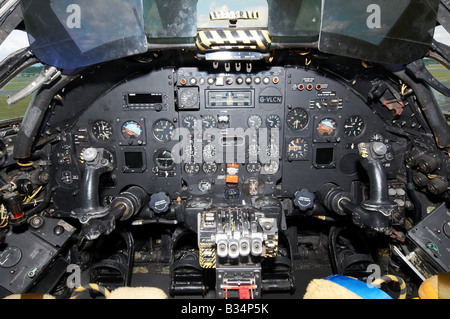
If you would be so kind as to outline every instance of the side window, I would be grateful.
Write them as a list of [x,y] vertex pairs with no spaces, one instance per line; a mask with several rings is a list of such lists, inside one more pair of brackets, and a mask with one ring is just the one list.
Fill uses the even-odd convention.
[[[450,72],[441,64],[431,59],[425,58],[424,62],[428,71],[438,80],[444,85],[450,89]],[[448,117],[450,116],[450,98],[449,98],[433,89],[432,90],[436,99],[440,106],[443,113]]]
[[[431,74],[444,85],[448,88],[450,88],[450,73],[448,69],[441,64],[431,59],[425,58],[424,61],[426,67]],[[433,90],[435,97],[448,121],[450,121],[450,99],[437,91]],[[450,34],[441,26],[437,26],[434,31],[434,39],[437,41],[450,46]]]
[[0,121],[16,118],[22,117],[25,113],[31,100],[32,94],[23,99],[12,105],[8,105],[6,101],[8,97],[13,95],[21,90],[30,84],[37,76],[40,73],[43,66],[40,64],[36,64],[29,67],[24,70],[15,77],[8,83],[4,87],[0,89]]
[[[8,97],[13,95],[18,92],[32,82],[35,77],[39,74],[42,68],[42,65],[36,64],[24,70],[3,87],[0,90],[0,121],[22,117],[24,115],[31,100],[31,95],[24,99],[13,105],[8,105],[6,101]],[[15,51],[28,46],[28,39],[25,32],[15,30],[10,34],[0,46],[0,60],[3,60],[6,56]]]

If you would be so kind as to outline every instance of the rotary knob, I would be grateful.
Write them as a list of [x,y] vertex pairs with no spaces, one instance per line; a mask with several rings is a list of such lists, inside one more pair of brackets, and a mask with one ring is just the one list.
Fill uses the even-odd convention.
[[313,207],[314,205],[314,201],[315,197],[313,193],[312,193],[306,189],[302,189],[302,190],[296,192],[294,196],[295,196],[294,203],[300,210],[305,211]]
[[167,211],[169,209],[170,199],[167,195],[162,192],[161,192],[151,195],[151,196],[149,204],[150,208],[156,213],[163,213]]

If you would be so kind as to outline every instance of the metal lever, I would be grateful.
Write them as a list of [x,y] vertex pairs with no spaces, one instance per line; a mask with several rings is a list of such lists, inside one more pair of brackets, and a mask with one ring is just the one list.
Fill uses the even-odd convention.
[[61,71],[55,67],[45,65],[40,74],[26,87],[17,93],[12,96],[8,97],[7,101],[8,105],[12,105],[25,98],[33,93],[44,85],[48,85],[54,80],[61,75]]

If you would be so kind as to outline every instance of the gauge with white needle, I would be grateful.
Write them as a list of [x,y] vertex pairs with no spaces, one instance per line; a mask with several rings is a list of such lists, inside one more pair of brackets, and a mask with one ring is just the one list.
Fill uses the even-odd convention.
[[0,266],[4,268],[7,268],[12,267],[19,263],[20,259],[21,261],[22,254],[21,250],[19,248],[11,246],[7,246],[4,250],[0,252]]
[[164,143],[167,142],[171,141],[174,134],[175,128],[174,124],[168,120],[164,119],[163,119],[156,121],[153,127],[153,134],[155,138],[159,141]]
[[272,129],[276,128],[280,128],[281,122],[281,120],[279,116],[275,114],[271,114],[273,115],[269,115],[266,119],[266,124],[267,128]]
[[290,129],[295,130],[300,130],[306,127],[307,123],[308,125],[309,116],[306,110],[301,108],[295,108],[290,111],[287,116],[286,121]]
[[253,114],[248,118],[247,123],[249,127],[249,128],[257,130],[258,129],[262,126],[262,119],[259,115],[255,114]]
[[344,123],[344,134],[347,136],[351,137],[355,137],[361,135],[364,129],[365,125],[364,121],[360,116],[356,115],[348,118]]
[[98,120],[92,125],[91,130],[92,134],[96,140],[104,142],[110,140],[111,137],[113,133],[113,131],[112,127],[110,123],[104,120]]
[[289,143],[287,147],[287,154],[288,160],[292,161],[304,159],[308,154],[309,150],[309,146],[307,142],[304,138],[299,137],[297,138],[293,138]]

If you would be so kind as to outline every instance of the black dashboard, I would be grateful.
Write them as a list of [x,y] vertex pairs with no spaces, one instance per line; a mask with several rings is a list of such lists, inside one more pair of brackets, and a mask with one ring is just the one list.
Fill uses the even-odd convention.
[[[314,199],[314,194],[322,184],[329,182],[336,183],[349,190],[353,182],[364,178],[359,162],[358,143],[375,141],[388,142],[389,133],[384,131],[385,124],[364,101],[350,89],[329,75],[314,70],[297,67],[272,67],[252,72],[242,72],[240,64],[235,64],[236,70],[202,70],[196,67],[159,69],[130,78],[114,87],[91,105],[79,118],[66,136],[67,142],[59,144],[53,153],[55,182],[61,187],[54,199],[56,207],[65,211],[74,210],[67,198],[75,197],[82,175],[77,165],[87,148],[103,148],[111,154],[114,168],[101,183],[101,203],[106,206],[121,191],[131,185],[139,185],[149,194],[163,193],[172,199],[207,199],[216,204],[253,205],[257,199],[291,197],[302,190]],[[394,158],[393,146],[387,142],[387,157]]]
[[[148,235],[165,237],[166,255],[156,258],[170,263],[170,295],[205,293],[205,283],[214,288],[218,297],[225,298],[230,288],[235,294],[242,282],[256,295],[269,291],[287,292],[294,289],[294,260],[301,259],[301,229],[318,219],[337,224],[349,222],[369,233],[404,242],[403,229],[412,216],[416,219],[426,207],[419,204],[424,195],[412,192],[409,185],[419,185],[430,197],[445,193],[442,180],[444,158],[434,155],[427,124],[406,87],[395,83],[381,71],[358,62],[334,63],[332,57],[318,67],[285,63],[229,63],[180,61],[170,68],[163,59],[159,65],[132,64],[127,61],[115,62],[88,73],[54,104],[47,120],[48,129],[42,133],[58,137],[49,143],[49,188],[47,216],[80,222],[79,239],[93,243],[116,231],[117,226],[133,229],[133,234],[146,243]],[[341,232],[339,226],[330,226],[329,239],[332,263],[340,265],[335,231]],[[307,237],[306,254],[323,240],[319,237]],[[282,61],[299,61],[298,56],[288,54]],[[161,233],[157,235],[152,231],[142,225],[156,226]],[[206,279],[213,268],[216,280]],[[314,227],[303,230],[308,234],[318,228]]]
[[[384,69],[357,61],[316,55],[312,67],[295,52],[284,52],[274,61],[220,63],[194,60],[178,51],[158,61],[120,60],[89,69],[66,86],[49,104],[44,98],[41,105],[46,110],[31,164],[21,163],[5,175],[15,182],[5,183],[4,189],[17,185],[24,194],[29,194],[26,181],[35,181],[37,194],[46,187],[37,204],[25,201],[30,218],[28,223],[21,211],[11,215],[9,222],[17,227],[30,223],[38,229],[45,219],[60,219],[77,240],[65,257],[83,266],[95,282],[107,287],[116,287],[109,280],[128,280],[121,269],[134,271],[133,262],[151,268],[160,263],[170,266],[170,285],[163,285],[170,295],[205,294],[207,289],[213,289],[219,298],[248,296],[239,290],[242,285],[256,297],[272,292],[291,293],[295,290],[295,270],[308,262],[314,268],[330,262],[338,274],[353,270],[352,255],[345,256],[348,245],[351,252],[361,251],[355,266],[365,274],[367,263],[373,263],[372,254],[357,245],[370,242],[383,251],[390,241],[405,243],[407,238],[429,255],[441,250],[440,244],[422,245],[425,239],[417,237],[418,226],[410,227],[446,195],[448,157],[436,151],[430,128],[407,85],[395,82]],[[125,241],[127,255],[121,257],[119,277],[110,272],[118,257],[97,257],[111,251],[124,252],[117,246]],[[441,255],[433,265],[437,270],[444,268],[448,255]],[[390,263],[392,258],[376,251],[377,264]],[[54,259],[51,251],[63,246],[57,244],[41,262],[46,265]],[[15,210],[16,193],[11,191],[8,210]],[[26,251],[28,238],[21,243],[20,251]],[[447,242],[445,231],[440,233],[443,245]],[[18,152],[25,149],[17,136]],[[25,259],[17,265],[29,269]]]

